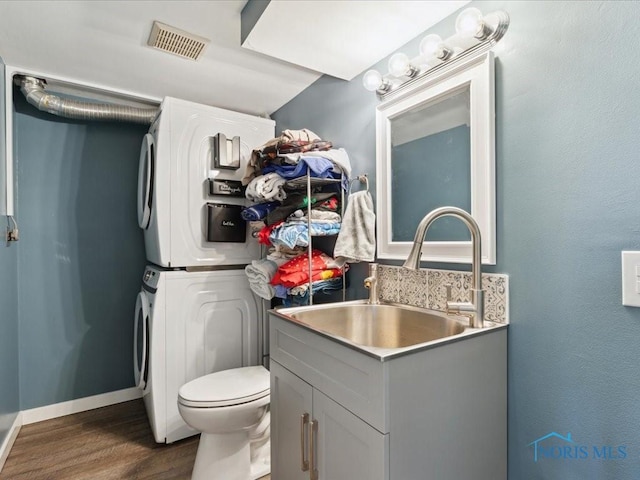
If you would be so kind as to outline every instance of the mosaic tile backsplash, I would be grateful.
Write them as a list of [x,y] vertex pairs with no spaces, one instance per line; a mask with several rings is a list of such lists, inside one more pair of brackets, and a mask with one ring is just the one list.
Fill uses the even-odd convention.
[[[471,284],[471,273],[447,270],[425,269],[414,271],[390,265],[379,265],[378,272],[379,291],[381,299],[388,302],[406,304],[436,310],[444,311],[446,302],[446,285],[451,283],[453,302],[469,301],[468,294]],[[485,320],[503,323],[509,323],[508,287],[508,276],[503,274],[482,274],[482,287],[485,292]]]

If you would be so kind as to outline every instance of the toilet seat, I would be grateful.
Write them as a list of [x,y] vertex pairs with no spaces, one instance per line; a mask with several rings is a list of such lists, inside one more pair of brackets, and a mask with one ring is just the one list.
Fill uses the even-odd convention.
[[185,406],[200,408],[210,408],[232,406],[254,401],[269,395],[270,383],[270,375],[268,370],[261,366],[254,366],[226,370],[203,376],[185,384],[180,388],[178,398],[179,403]]

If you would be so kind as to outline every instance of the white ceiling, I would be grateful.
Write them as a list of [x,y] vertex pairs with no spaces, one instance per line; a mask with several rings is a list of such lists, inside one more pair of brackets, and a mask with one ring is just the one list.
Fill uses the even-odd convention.
[[[240,14],[247,0],[177,1],[96,1],[92,0],[56,1],[26,1],[0,0],[0,55],[6,64],[37,72],[159,99],[170,96],[258,115],[270,114],[300,93],[320,76],[320,72],[240,47]],[[364,55],[364,59],[343,78],[358,74],[468,1],[343,1],[272,0],[274,11],[303,7],[309,10],[304,17],[306,35],[315,40],[325,37],[327,42],[309,44],[309,57],[325,46],[333,48],[338,37],[346,26],[352,41],[341,39],[342,50],[338,56],[328,48],[332,62],[337,58],[345,65],[351,65]],[[154,19],[211,40],[200,60],[194,61],[161,52],[147,46],[147,39]],[[257,26],[270,25],[272,36],[281,36],[281,52],[297,38],[287,34],[287,19],[275,25],[266,15]],[[366,32],[373,32],[383,40],[384,48],[365,42],[365,53],[352,50]],[[330,21],[314,22],[317,12],[331,12]],[[258,48],[261,40],[252,40],[253,48]],[[364,21],[353,22],[354,13]],[[268,53],[287,58],[274,50]],[[300,59],[288,59],[303,64]],[[392,4],[393,16],[388,11]]]
[[[298,0],[294,1],[271,1],[242,45],[247,48],[343,79],[350,80],[430,27],[448,16],[469,1],[431,1],[399,0],[389,1]],[[275,34],[274,25],[286,25],[286,34]],[[411,58],[419,52],[407,52]]]

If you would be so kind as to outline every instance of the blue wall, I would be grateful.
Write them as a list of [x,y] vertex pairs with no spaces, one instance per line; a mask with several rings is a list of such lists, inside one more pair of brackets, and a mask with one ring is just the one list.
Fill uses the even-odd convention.
[[[640,474],[640,347],[640,310],[621,306],[620,250],[640,248],[640,95],[637,88],[640,75],[640,59],[635,48],[640,37],[640,3],[636,2],[472,2],[485,13],[502,8],[511,15],[511,27],[496,49],[497,182],[498,264],[488,270],[510,274],[509,389],[509,480],[637,479]],[[361,75],[349,83],[324,76],[274,115],[279,129],[306,127],[348,149],[358,172],[374,173],[376,96],[361,87]],[[592,456],[594,446],[626,446],[625,459],[534,458],[531,442],[553,431],[563,435],[570,433],[576,445],[587,447]],[[454,15],[430,30],[445,37],[454,32]],[[399,51],[418,52],[419,37]],[[562,441],[550,440],[548,445],[566,446]],[[383,61],[377,68],[386,71]]]
[[27,409],[125,388],[133,386],[132,361],[132,323],[136,297],[145,263],[143,236],[136,219],[136,194],[139,145],[147,127],[129,124],[71,121],[40,112],[28,103],[16,88],[14,92],[15,116],[15,157],[18,181],[17,207],[21,236],[18,262],[20,330],[20,408]]
[[[413,242],[416,227],[424,215],[424,211],[430,211],[445,204],[471,211],[470,140],[470,129],[466,124],[456,127],[393,147],[391,154],[392,173],[391,202],[394,211],[402,212],[402,215],[392,217],[392,240]],[[426,238],[431,241],[470,241],[470,234],[466,226],[456,218],[445,217],[437,220],[429,229]],[[414,207],[419,202],[421,209]]]
[[[1,237],[0,242],[0,446],[6,438],[19,410],[18,326],[17,264],[18,254],[18,244],[8,244],[3,240],[7,228],[2,224],[0,230]],[[4,87],[4,64],[0,58],[0,160],[4,159],[5,151],[5,122]],[[3,222],[7,217],[2,217]],[[0,161],[1,166],[5,162]]]

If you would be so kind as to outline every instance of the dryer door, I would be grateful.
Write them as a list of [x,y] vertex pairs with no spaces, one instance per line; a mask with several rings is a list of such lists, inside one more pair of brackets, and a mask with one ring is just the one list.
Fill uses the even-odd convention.
[[136,303],[134,330],[134,375],[136,386],[144,391],[147,382],[149,363],[149,334],[150,312],[149,302],[145,293],[142,290],[138,295]]
[[140,228],[145,229],[149,226],[153,199],[154,174],[155,162],[155,146],[153,134],[147,133],[144,137],[141,147],[139,163],[138,186],[138,221]]

